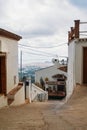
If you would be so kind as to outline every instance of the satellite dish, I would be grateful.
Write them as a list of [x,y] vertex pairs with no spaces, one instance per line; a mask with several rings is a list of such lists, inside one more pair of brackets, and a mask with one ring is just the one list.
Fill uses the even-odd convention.
[[54,58],[52,60],[53,63],[59,63],[59,60]]

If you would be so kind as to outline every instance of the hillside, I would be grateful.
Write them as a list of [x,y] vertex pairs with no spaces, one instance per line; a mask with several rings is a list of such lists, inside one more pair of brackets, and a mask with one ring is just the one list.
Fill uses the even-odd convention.
[[43,63],[41,62],[34,62],[32,63],[23,65],[21,70],[20,65],[19,68],[19,79],[24,78],[22,77],[26,77],[26,78],[30,76],[33,84],[35,81],[35,71],[41,69],[41,68],[45,68],[50,66],[53,65],[52,63],[48,62]]

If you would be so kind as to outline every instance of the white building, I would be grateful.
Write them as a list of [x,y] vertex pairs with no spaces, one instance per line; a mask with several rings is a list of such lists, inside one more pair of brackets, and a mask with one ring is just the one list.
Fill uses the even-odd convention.
[[[13,93],[14,93],[14,99],[14,104],[19,104],[24,102],[24,89],[23,87],[19,87],[22,86],[21,84],[20,86],[18,85],[19,81],[18,74],[18,42],[22,37],[17,35],[13,33],[0,28],[0,100],[1,98],[0,103],[0,107],[7,105],[8,105],[8,93],[9,95]],[[16,90],[18,89],[19,89],[19,92],[18,90],[16,94]],[[17,97],[19,98],[16,100],[16,96]],[[15,101],[16,101],[17,101],[16,103]]]
[[[53,96],[57,95],[58,97],[58,87],[59,89],[58,81],[58,77],[63,76],[61,77],[66,77],[67,80],[67,77],[66,66],[62,65],[58,63],[57,63],[52,66],[38,70],[35,72],[35,82],[40,84],[40,79],[42,78],[45,84],[44,86],[45,88],[44,89],[48,91],[48,96],[49,94],[51,98],[51,95],[56,94]],[[64,83],[64,87],[62,88],[65,88],[66,87]],[[63,87],[63,84],[62,85]]]
[[[77,83],[78,84],[82,84],[86,83],[87,85],[87,38],[81,38],[80,33],[81,33],[79,27],[80,29],[80,27],[82,23],[83,22],[81,22],[78,20],[75,21],[75,25],[74,29],[72,26],[71,28],[71,32],[69,32],[68,41],[68,54],[69,58],[68,63],[68,87],[67,89],[68,97],[72,94],[73,90]],[[82,34],[84,32],[83,30]]]
[[[67,73],[63,71],[60,69],[58,68],[60,68],[64,65],[60,65],[58,62],[57,64],[55,64],[52,66],[51,66],[44,68],[41,69],[36,71],[35,74],[35,82],[41,83],[40,82],[40,78],[42,77],[45,82],[46,77],[47,79],[48,77],[49,81],[53,81],[53,80],[52,76],[58,74],[64,74],[67,78]],[[55,80],[55,79],[54,78],[54,80]]]
[[30,82],[24,87],[26,87],[25,92],[25,96],[28,102],[29,100],[30,104],[31,102],[38,101],[47,101],[48,99],[48,93],[34,84],[32,83],[31,82],[31,78],[29,77],[30,78],[26,81]]

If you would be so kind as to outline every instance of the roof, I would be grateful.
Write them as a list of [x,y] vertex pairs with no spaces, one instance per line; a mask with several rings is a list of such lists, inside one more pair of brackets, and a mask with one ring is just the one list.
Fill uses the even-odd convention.
[[2,36],[13,39],[19,41],[21,38],[22,40],[22,37],[18,35],[8,31],[1,28],[0,29],[0,36]]
[[68,78],[63,74],[56,74],[51,77],[54,78],[64,79]]
[[46,83],[49,85],[57,85],[57,81],[47,81]]
[[35,71],[36,72],[44,70],[55,66],[53,64],[52,66],[44,67],[46,68],[41,68]]
[[63,66],[59,68],[57,68],[65,72],[67,72],[67,66]]
[[65,85],[65,81],[47,81],[46,84],[51,85]]

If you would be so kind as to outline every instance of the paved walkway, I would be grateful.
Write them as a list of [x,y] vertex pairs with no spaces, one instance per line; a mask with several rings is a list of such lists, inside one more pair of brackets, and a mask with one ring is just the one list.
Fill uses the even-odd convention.
[[[69,119],[72,118],[72,114],[68,113],[68,117],[67,118],[67,113],[64,114],[64,116],[62,115],[63,113],[59,111],[64,111],[65,109],[64,110],[60,110],[63,103],[58,101],[50,101],[48,102],[35,103],[23,105],[21,106],[6,108],[0,110],[0,130],[82,130],[82,129],[75,129],[76,127],[72,124],[75,122],[74,119],[73,119]],[[73,123],[71,121],[73,120]],[[84,128],[83,130],[86,130]],[[77,120],[76,118],[75,120]]]
[[53,129],[51,130],[57,130],[55,129],[59,126],[56,125],[60,124],[56,122],[58,121],[56,113],[56,109],[58,110],[63,104],[63,102],[55,101],[50,101],[46,102],[38,102],[30,104],[25,104],[20,106],[10,107],[6,107],[2,109],[0,109],[0,130],[49,130]]
[[[2,109],[0,109],[0,130],[87,130],[87,98],[85,95],[84,97],[84,92],[81,96],[79,93],[79,96],[76,95],[74,100],[72,100],[63,106],[63,101],[52,101],[36,103],[27,104],[19,106],[11,107],[6,107]],[[84,90],[86,95],[87,89],[85,92],[86,87]],[[84,98],[80,98],[80,96],[82,97]],[[80,92],[78,91],[77,91],[78,93]]]

